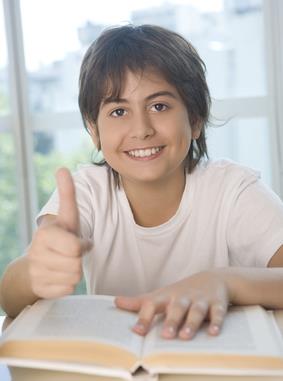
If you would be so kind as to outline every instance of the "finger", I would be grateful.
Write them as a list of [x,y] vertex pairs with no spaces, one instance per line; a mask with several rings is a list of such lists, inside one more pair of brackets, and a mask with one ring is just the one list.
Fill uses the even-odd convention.
[[224,320],[227,310],[227,306],[221,303],[216,303],[211,306],[210,311],[210,323],[208,329],[208,333],[212,335],[218,335],[220,331],[223,324]]
[[42,263],[38,264],[30,263],[29,268],[29,273],[33,283],[35,284],[48,285],[52,284],[65,285],[76,285],[81,280],[83,272],[82,271],[82,267],[77,270],[79,271],[73,272],[48,270],[44,265],[40,264]]
[[76,273],[69,273],[56,271],[47,271],[44,276],[41,277],[41,282],[44,284],[48,285],[73,286],[77,285],[80,281],[82,277],[82,271],[80,271]]
[[36,243],[33,245],[38,246],[38,250],[41,250],[43,242],[47,248],[51,250],[66,256],[81,256],[82,253],[89,250],[92,246],[92,242],[88,240],[84,240],[79,238],[75,235],[66,231],[60,227],[53,225],[38,230],[37,235]]
[[41,252],[42,255],[40,259],[38,255],[34,255],[32,258],[31,264],[34,264],[34,266],[38,266],[46,269],[50,271],[58,271],[72,273],[77,273],[81,271],[82,265],[82,261],[81,257],[70,257],[64,256],[53,251],[48,250],[43,248]]
[[34,288],[33,287],[33,292],[41,298],[48,299],[56,298],[72,294],[73,293],[75,288],[74,286],[58,285],[49,285],[47,286],[38,286]]
[[131,297],[117,296],[114,301],[115,304],[118,308],[130,311],[137,312],[140,310],[142,303],[143,299],[141,296],[137,297]]
[[173,300],[168,304],[166,312],[166,316],[165,320],[163,324],[163,328],[161,333],[162,337],[169,339],[174,338],[188,310],[190,303],[190,302],[187,298],[183,298],[178,300]]
[[68,231],[73,233],[77,235],[79,234],[79,214],[77,205],[76,201],[76,197],[75,188],[72,177],[68,169],[64,168],[60,168],[56,174],[56,179],[59,196],[59,212],[57,218],[58,224]]
[[139,317],[137,322],[133,328],[133,331],[143,336],[148,332],[152,323],[154,317],[157,312],[158,306],[154,301],[153,299],[145,299],[142,304],[141,307],[139,314]]
[[198,301],[194,303],[193,302],[188,312],[186,320],[182,328],[179,332],[179,337],[182,339],[191,339],[195,334],[205,319],[207,315],[208,311],[208,303],[205,301]]

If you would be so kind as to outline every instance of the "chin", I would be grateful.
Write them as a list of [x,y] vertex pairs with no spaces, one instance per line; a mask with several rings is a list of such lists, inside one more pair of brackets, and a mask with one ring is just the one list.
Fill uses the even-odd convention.
[[[155,183],[162,181],[165,177],[163,174],[163,176],[154,174],[148,174],[137,173],[134,175],[126,175],[121,177],[123,177],[129,181],[133,181],[133,182],[146,184]],[[138,174],[138,176],[136,175]]]

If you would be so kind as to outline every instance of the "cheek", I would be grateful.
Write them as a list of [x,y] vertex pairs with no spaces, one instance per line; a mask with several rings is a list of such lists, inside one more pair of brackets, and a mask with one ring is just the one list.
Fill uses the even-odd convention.
[[103,155],[105,159],[109,163],[113,161],[120,149],[119,148],[121,144],[121,139],[119,135],[120,134],[115,133],[115,129],[111,128],[108,128],[108,127],[104,125],[100,130],[100,144]]
[[108,151],[108,147],[111,146],[111,138],[113,134],[111,134],[111,130],[106,122],[103,117],[99,117],[97,121],[99,136],[101,151],[102,149],[103,153]]
[[105,157],[105,154],[108,154],[109,150],[111,153],[111,145],[112,147],[111,139],[111,135],[106,132],[108,131],[101,131],[100,136],[100,141],[101,149]]

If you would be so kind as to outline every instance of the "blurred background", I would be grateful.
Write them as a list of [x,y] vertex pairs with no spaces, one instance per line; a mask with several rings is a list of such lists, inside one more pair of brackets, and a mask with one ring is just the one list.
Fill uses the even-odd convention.
[[157,24],[179,32],[193,43],[206,64],[208,82],[213,100],[212,111],[212,125],[207,128],[209,154],[212,158],[227,157],[262,171],[262,179],[283,198],[282,172],[283,168],[283,109],[282,105],[283,81],[283,0],[102,0],[0,0],[0,276],[8,262],[22,253],[32,237],[35,215],[48,198],[54,187],[54,171],[64,164],[74,171],[78,164],[90,162],[94,151],[91,141],[83,127],[77,104],[79,70],[83,55],[89,45],[105,27],[115,24],[132,23],[136,24],[149,23]]

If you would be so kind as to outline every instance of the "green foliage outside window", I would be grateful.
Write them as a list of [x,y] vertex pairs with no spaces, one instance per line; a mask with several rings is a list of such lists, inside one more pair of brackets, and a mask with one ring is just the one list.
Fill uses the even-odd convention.
[[[8,102],[7,96],[3,93],[0,90],[0,115],[4,115],[7,111],[9,107]],[[0,85],[2,85],[1,82]]]

